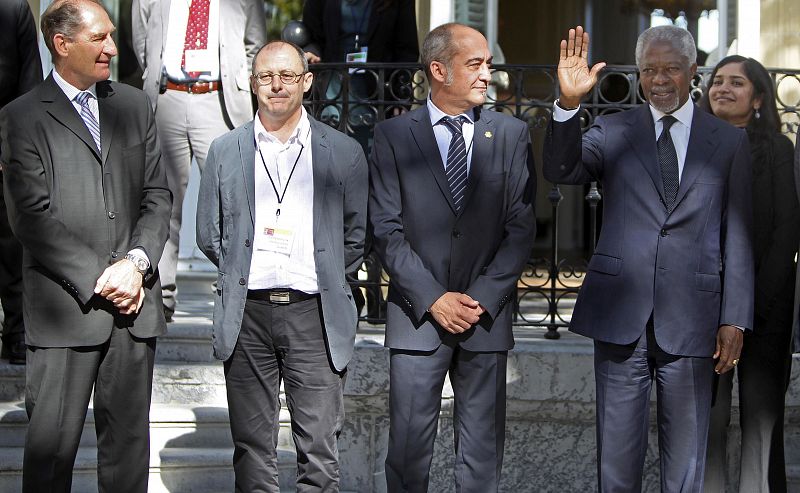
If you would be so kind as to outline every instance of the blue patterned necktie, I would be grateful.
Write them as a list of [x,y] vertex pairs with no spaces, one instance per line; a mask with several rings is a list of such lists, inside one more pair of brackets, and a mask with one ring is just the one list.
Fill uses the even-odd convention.
[[460,116],[458,117],[444,117],[441,121],[448,127],[452,134],[448,150],[446,168],[446,173],[448,182],[454,203],[458,213],[461,209],[467,182],[467,151],[465,141],[463,137],[462,128],[465,118]]
[[672,211],[677,194],[679,183],[679,173],[678,158],[676,152],[670,133],[670,127],[677,121],[673,116],[667,115],[661,118],[663,128],[657,142],[658,159],[664,188],[665,202],[668,211]]
[[82,91],[74,98],[81,108],[80,115],[93,138],[99,152],[101,150],[100,139],[100,129],[99,124],[89,106],[89,98],[93,97],[91,93],[87,91]]

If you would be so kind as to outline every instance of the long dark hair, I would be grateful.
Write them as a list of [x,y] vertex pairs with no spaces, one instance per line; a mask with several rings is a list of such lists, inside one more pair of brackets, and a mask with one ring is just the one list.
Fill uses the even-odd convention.
[[733,63],[741,63],[745,75],[753,86],[753,98],[761,97],[762,104],[759,110],[760,118],[755,118],[755,111],[751,116],[747,126],[748,134],[764,134],[776,132],[780,133],[781,125],[777,107],[774,82],[763,65],[755,59],[736,55],[731,55],[720,60],[714,68],[708,80],[706,91],[698,104],[702,108],[713,115],[709,97],[709,89],[719,69],[724,66]]

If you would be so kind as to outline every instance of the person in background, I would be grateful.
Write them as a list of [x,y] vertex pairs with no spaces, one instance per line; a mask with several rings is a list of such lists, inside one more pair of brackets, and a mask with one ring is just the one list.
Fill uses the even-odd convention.
[[[0,109],[13,100],[31,89],[42,81],[42,70],[37,41],[36,26],[29,6],[26,0],[6,0],[0,3],[0,44],[3,48],[0,52]],[[2,170],[0,168],[0,294],[4,315],[2,335],[2,353],[0,359],[6,359],[13,364],[24,364],[26,351],[22,305],[22,247],[11,232],[2,190],[3,186]]]
[[[737,367],[741,434],[741,459],[739,469],[739,492],[786,492],[783,425],[784,419],[784,398],[789,381],[796,256],[800,239],[800,208],[794,182],[793,159],[794,150],[791,141],[781,133],[773,81],[764,67],[755,59],[734,55],[722,59],[712,71],[706,91],[698,106],[733,125],[746,130],[751,146],[755,273],[755,313],[753,330],[746,332],[740,362]],[[731,407],[733,371],[718,376],[711,413],[704,492],[722,493],[732,490],[726,486],[727,438]]]
[[192,158],[196,161],[202,174],[209,146],[213,139],[252,119],[254,110],[249,84],[249,71],[255,54],[266,41],[266,24],[262,0],[132,0],[132,33],[134,50],[143,72],[143,89],[150,99],[154,108],[169,186],[173,196],[169,238],[158,266],[162,283],[162,295],[165,317],[170,322],[176,306],[177,289],[176,278],[182,220],[183,203],[188,182]]

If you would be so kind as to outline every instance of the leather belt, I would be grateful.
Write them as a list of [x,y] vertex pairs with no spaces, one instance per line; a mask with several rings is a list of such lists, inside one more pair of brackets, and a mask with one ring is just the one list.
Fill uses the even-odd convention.
[[305,301],[314,298],[318,298],[320,294],[311,294],[292,289],[260,289],[256,290],[248,290],[247,295],[247,299],[253,300],[266,301],[275,304],[290,304]]
[[195,81],[183,83],[177,83],[168,80],[165,87],[169,90],[176,90],[196,94],[203,94],[219,90],[221,86],[220,82],[216,81]]

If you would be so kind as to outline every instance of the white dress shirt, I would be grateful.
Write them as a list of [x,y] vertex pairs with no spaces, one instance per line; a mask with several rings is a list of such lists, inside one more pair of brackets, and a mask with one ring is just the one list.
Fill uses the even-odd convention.
[[[683,105],[671,114],[677,120],[670,128],[670,133],[676,152],[678,158],[679,176],[679,183],[683,172],[688,146],[694,109],[694,103],[690,97]],[[570,110],[566,110],[554,103],[553,120],[557,122],[567,121],[579,111],[580,107]],[[667,114],[656,109],[651,105],[649,106],[654,122],[655,132],[654,137],[656,141],[660,135],[664,124],[659,120]]]
[[[255,235],[249,277],[248,289],[290,288],[309,293],[319,293],[314,256],[313,227],[313,198],[314,192],[310,121],[304,108],[300,120],[289,139],[284,144],[264,128],[257,113],[254,120],[254,140],[256,147],[254,167],[255,187]],[[274,250],[270,241],[270,230],[291,233],[289,254]],[[278,195],[284,195],[280,201]]]
[[[191,0],[164,0],[171,1],[169,15],[166,40],[163,55],[163,63],[170,80],[179,81],[190,79],[181,67],[183,55],[186,31],[188,22]],[[219,61],[219,27],[220,23],[219,0],[210,0],[208,36],[207,47],[199,58],[203,60],[203,65],[210,69],[203,71],[198,79],[217,82],[220,78]]]
[[440,110],[432,101],[429,96],[427,100],[427,107],[434,134],[443,164],[446,169],[447,163],[447,155],[451,139],[453,135],[449,128],[441,119],[445,117],[454,117],[463,116],[466,120],[462,126],[462,131],[467,151],[467,174],[471,169],[472,147],[474,131],[474,110],[458,115],[449,115]]

